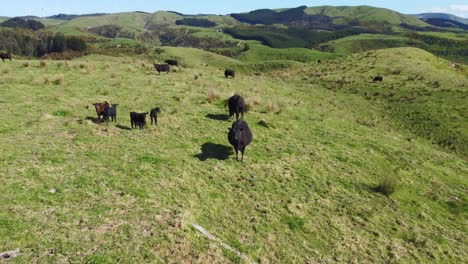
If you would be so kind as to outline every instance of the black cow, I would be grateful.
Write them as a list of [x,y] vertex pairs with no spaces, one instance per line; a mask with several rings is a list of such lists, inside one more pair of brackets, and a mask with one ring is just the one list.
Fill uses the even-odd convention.
[[167,59],[169,60],[165,60],[165,63],[172,66],[178,66],[178,61],[174,59]]
[[158,107],[151,109],[150,113],[151,125],[153,125],[153,120],[154,122],[154,124],[157,125],[157,114],[160,113],[160,108]]
[[4,63],[5,59],[9,59],[11,62],[12,58],[11,54],[10,52],[4,53],[6,52],[2,52],[1,54],[0,52],[0,57]]
[[240,151],[242,155],[241,161],[243,161],[245,149],[251,143],[253,136],[251,131],[246,122],[242,120],[238,120],[234,122],[233,122],[232,126],[229,130],[228,137],[228,139],[230,143],[234,148],[236,153],[236,160],[238,160],[238,151]]
[[131,127],[133,128],[137,128],[137,126],[142,130],[146,124],[146,116],[148,113],[149,112],[142,113],[130,112]]
[[167,74],[168,74],[170,70],[170,66],[167,64],[154,64],[155,69],[157,70],[159,74],[162,72],[167,72]]
[[246,111],[247,113],[247,108],[245,104],[244,99],[239,95],[234,95],[228,99],[229,117],[232,117],[235,113],[236,115],[236,120],[239,120],[239,114],[241,115],[241,119],[243,119],[243,116]]
[[105,117],[106,115],[106,111],[108,107],[109,109],[109,103],[106,101],[102,102],[104,103],[94,103],[95,108],[98,118],[101,118],[101,116]]
[[376,76],[373,78],[373,82],[382,82],[383,81],[383,77],[381,76]]
[[104,120],[105,120],[107,124],[110,116],[112,122],[116,122],[117,110],[117,108],[118,104],[111,104],[113,105],[105,109]]
[[321,62],[321,60],[317,60],[317,63],[320,64]]
[[227,78],[230,76],[233,78],[235,78],[235,72],[234,70],[226,69],[224,74],[226,79]]

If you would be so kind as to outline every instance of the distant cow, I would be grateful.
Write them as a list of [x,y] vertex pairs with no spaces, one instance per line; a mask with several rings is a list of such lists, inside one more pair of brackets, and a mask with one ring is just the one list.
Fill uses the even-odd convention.
[[154,124],[157,125],[157,116],[159,112],[160,114],[160,108],[158,107],[151,109],[150,113],[151,125],[153,125],[153,120],[154,122]]
[[226,79],[227,78],[230,76],[233,78],[235,78],[235,72],[234,70],[226,69],[224,74]]
[[131,127],[133,128],[137,128],[137,125],[141,131],[142,130],[146,124],[146,116],[148,113],[149,112],[142,113],[130,112]]
[[233,122],[232,126],[229,130],[228,137],[228,139],[230,143],[234,148],[236,153],[236,160],[238,160],[238,151],[240,151],[242,155],[241,161],[243,161],[245,149],[251,143],[253,136],[251,131],[246,122],[242,120],[238,120],[234,122]]
[[118,104],[111,104],[113,105],[105,109],[104,121],[105,120],[107,124],[110,116],[112,122],[116,122],[117,110],[117,108]]
[[94,103],[95,108],[98,118],[101,118],[101,116],[105,117],[106,113],[106,109],[109,108],[109,103],[106,101],[102,102],[104,103]]
[[246,107],[244,99],[239,95],[234,95],[228,99],[229,117],[232,117],[235,113],[236,115],[236,120],[239,120],[239,114],[241,115],[241,119],[243,119],[243,116],[246,111],[247,113],[247,107]]
[[154,66],[156,70],[160,74],[162,72],[167,72],[167,74],[168,74],[170,70],[170,66],[167,64],[154,64]]
[[381,76],[376,76],[373,78],[373,82],[382,82],[383,81],[383,77]]
[[10,52],[4,53],[6,52],[2,52],[1,54],[0,52],[0,57],[4,63],[5,59],[9,59],[11,62],[12,58],[11,54]]
[[320,64],[321,62],[320,58],[318,61],[317,59],[317,63]]
[[169,60],[165,60],[165,63],[172,66],[178,66],[178,61],[174,59],[167,59]]

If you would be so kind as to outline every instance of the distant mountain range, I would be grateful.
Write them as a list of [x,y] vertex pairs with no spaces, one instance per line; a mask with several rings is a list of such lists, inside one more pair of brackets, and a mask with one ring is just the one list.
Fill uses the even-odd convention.
[[421,19],[441,19],[450,20],[467,25],[468,25],[468,19],[459,17],[451,14],[441,13],[423,13],[421,14],[416,14],[412,16],[414,16]]

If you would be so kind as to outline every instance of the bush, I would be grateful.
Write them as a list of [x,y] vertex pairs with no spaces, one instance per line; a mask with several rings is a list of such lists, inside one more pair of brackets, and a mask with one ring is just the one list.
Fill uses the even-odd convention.
[[184,25],[198,27],[213,27],[217,24],[207,19],[188,18],[184,18],[184,19],[176,21],[176,25]]
[[387,175],[383,177],[379,185],[377,186],[376,191],[385,195],[388,196],[394,193],[396,190],[398,186],[398,177],[392,174],[391,175]]

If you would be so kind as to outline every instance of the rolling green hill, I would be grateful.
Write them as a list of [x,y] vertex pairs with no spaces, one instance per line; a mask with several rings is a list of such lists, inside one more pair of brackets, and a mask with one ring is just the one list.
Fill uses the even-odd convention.
[[146,20],[149,15],[144,13],[134,12],[130,12],[128,13],[119,13],[100,16],[82,17],[76,18],[68,21],[60,25],[59,28],[89,28],[107,25],[116,25],[120,26],[129,31],[136,32],[140,32],[144,30],[146,24]]
[[368,34],[359,34],[361,35],[351,36],[328,42],[320,45],[321,50],[333,52],[339,54],[346,54],[357,53],[370,50],[390,48],[393,47],[403,47],[408,46],[408,44],[411,40],[407,37],[395,35]]
[[[354,94],[358,94],[370,101],[382,104],[386,111],[386,115],[398,125],[411,131],[417,135],[425,138],[442,147],[455,152],[465,159],[468,155],[468,125],[466,111],[468,106],[464,101],[468,95],[466,90],[468,71],[466,67],[459,66],[459,69],[450,67],[449,61],[439,58],[428,52],[415,48],[393,48],[354,54],[323,65],[317,65],[310,69],[311,74],[303,73],[319,80],[332,85],[333,89],[337,89]],[[372,78],[377,75],[384,76],[384,83],[372,83]],[[316,82],[314,78],[311,82]]]
[[[297,63],[300,67],[256,74],[241,72],[233,79],[223,78],[224,66],[241,66],[245,63],[194,49],[168,47],[163,56],[180,58],[184,65],[167,74],[156,74],[148,57],[114,57],[92,55],[69,61],[16,60],[0,64],[0,86],[2,110],[0,114],[0,176],[2,180],[0,211],[0,234],[3,250],[20,248],[21,254],[14,263],[57,263],[61,262],[98,263],[183,263],[249,263],[327,262],[353,263],[462,263],[466,258],[467,180],[466,137],[467,133],[466,98],[466,67],[460,70],[449,68],[446,61],[420,49],[404,48],[364,52],[316,64]],[[235,93],[243,95],[251,109],[244,116],[254,134],[253,143],[247,147],[244,163],[236,161],[227,139],[227,129],[231,124],[224,100]],[[129,111],[147,111],[156,106],[161,108],[158,126],[149,125],[142,131],[130,128]],[[105,101],[118,104],[117,122],[107,124],[98,122],[92,103]],[[217,238],[211,240],[194,228],[195,223]],[[371,83],[371,77],[378,74],[384,76],[384,83]],[[18,111],[18,105],[29,111]]]
[[421,27],[430,26],[415,17],[408,15],[406,15],[387,9],[368,6],[359,6],[355,7],[343,6],[339,7],[333,6],[320,6],[318,7],[310,7],[305,10],[306,13],[311,15],[320,14],[329,16],[333,18],[334,23],[341,24],[347,24],[355,22],[361,25],[373,28],[380,27],[386,25],[394,25],[407,24],[413,26]]

